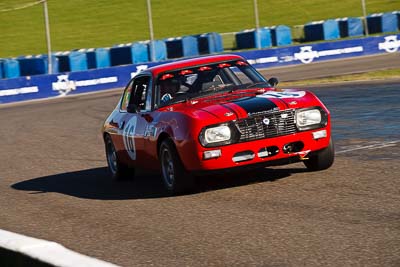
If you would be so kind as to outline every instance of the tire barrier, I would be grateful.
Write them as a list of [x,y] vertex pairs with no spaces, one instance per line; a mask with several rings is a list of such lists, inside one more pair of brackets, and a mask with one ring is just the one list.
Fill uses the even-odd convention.
[[291,28],[285,25],[277,25],[279,26],[270,27],[272,46],[284,46],[291,45],[292,43],[292,39]]
[[171,59],[185,57],[190,57],[197,56],[199,55],[198,40],[196,37],[190,36],[184,36],[186,37],[170,38],[165,41],[166,42],[167,52],[167,58]]
[[[165,60],[157,62],[134,64],[75,72],[71,72],[49,75],[38,75],[15,78],[16,79],[4,79],[0,80],[0,104],[21,101],[63,96],[71,94],[86,93],[109,89],[124,87],[131,78],[141,71],[153,66],[169,62],[172,60]],[[297,64],[306,64],[328,60],[362,56],[384,53],[394,53],[399,51],[400,45],[400,34],[395,34],[376,37],[372,37],[304,45],[300,45],[269,49],[246,51],[233,53],[244,57],[257,68],[265,68],[283,66]],[[162,58],[166,55],[166,48],[161,45],[161,49],[156,54],[157,57]],[[6,66],[10,69],[14,66],[10,63]],[[155,44],[155,49],[160,49]]]
[[198,49],[200,54],[206,54],[219,53],[223,52],[224,48],[223,47],[223,43],[221,35],[217,33],[203,33],[205,34],[197,35],[196,37],[198,41]]
[[339,24],[340,37],[343,38],[349,37],[362,36],[364,33],[363,22],[361,18],[356,18],[350,17],[352,18],[343,18],[337,19],[337,20]]
[[389,32],[395,32],[400,29],[398,26],[398,15],[394,12],[389,12],[385,13],[377,13],[367,16],[367,21],[368,29],[370,34]]
[[[59,52],[55,53],[56,59],[52,61],[52,73],[58,73],[74,71],[83,71],[88,69],[101,68],[131,64],[139,64],[147,62],[171,59],[223,52],[223,42],[220,34],[215,32],[154,41],[152,45],[149,41],[115,45],[111,48],[85,49],[80,49],[76,51]],[[235,41],[234,45],[229,36],[225,38],[227,43],[232,42],[232,49],[258,49],[291,45],[293,40],[300,42],[309,42],[329,40],[335,40],[340,38],[355,37],[364,35],[364,23],[360,17],[331,19],[308,23],[304,25],[298,25],[291,28],[283,25],[246,30],[237,33],[233,33]],[[22,76],[44,74],[48,73],[47,68],[47,56],[38,55],[8,59],[0,64],[0,78],[16,78]],[[395,32],[400,30],[400,11],[372,14],[366,17],[368,30],[370,34]]]
[[266,28],[260,28],[258,29],[253,29],[245,30],[236,34],[235,36],[236,40],[236,45],[238,49],[247,49],[258,48],[258,49],[270,47],[272,46],[270,29]]
[[337,21],[335,20],[324,20],[326,21],[321,21],[313,22],[306,24],[304,28],[305,37],[305,41],[308,42],[318,41],[323,40],[330,40],[339,39],[340,37],[339,25]]

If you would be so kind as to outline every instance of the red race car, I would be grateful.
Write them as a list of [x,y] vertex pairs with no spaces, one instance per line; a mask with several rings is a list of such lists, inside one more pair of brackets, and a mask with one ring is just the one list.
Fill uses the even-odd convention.
[[261,167],[286,164],[302,160],[310,171],[328,169],[334,161],[334,149],[331,136],[329,111],[314,94],[301,90],[284,90],[273,88],[278,82],[275,77],[267,80],[241,57],[236,55],[218,55],[179,61],[153,67],[141,72],[130,81],[116,107],[106,120],[102,130],[105,144],[108,167],[114,179],[133,177],[135,168],[161,169],[163,181],[167,190],[171,193],[180,193],[194,188],[194,176],[205,173],[218,172],[246,167]]

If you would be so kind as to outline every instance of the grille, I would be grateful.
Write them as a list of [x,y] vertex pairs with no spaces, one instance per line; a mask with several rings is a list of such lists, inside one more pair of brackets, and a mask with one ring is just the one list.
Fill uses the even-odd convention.
[[239,142],[243,142],[261,139],[276,137],[296,133],[295,115],[295,111],[292,109],[282,111],[276,111],[263,114],[241,120],[236,121],[236,125],[240,133],[240,137]]

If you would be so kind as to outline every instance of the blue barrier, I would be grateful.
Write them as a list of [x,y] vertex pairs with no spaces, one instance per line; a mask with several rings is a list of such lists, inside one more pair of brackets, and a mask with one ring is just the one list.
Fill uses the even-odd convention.
[[[4,79],[0,80],[0,103],[4,103],[52,97],[96,91],[108,89],[124,87],[130,78],[146,68],[172,61],[164,61],[107,68],[78,72],[73,72],[64,74],[44,75],[39,75],[28,77],[22,77],[14,79]],[[380,53],[393,53],[399,51],[400,45],[400,34],[395,35],[391,35],[321,43],[306,45],[299,45],[280,48],[267,49],[252,51],[246,51],[235,53],[244,57],[257,68],[265,68],[297,64],[307,64],[313,62],[318,62],[328,60],[377,54]],[[19,63],[15,59],[14,63]]]
[[214,53],[219,53],[224,51],[223,42],[223,40],[221,34],[214,32],[208,34],[211,35],[215,45],[215,48]]
[[79,49],[79,51],[86,54],[87,64],[87,68],[89,69],[93,69],[97,68],[96,53],[94,48],[90,48],[92,49]]
[[183,52],[183,56],[186,57],[190,57],[197,56],[199,55],[198,42],[196,37],[192,36],[184,36],[183,38],[182,36]]
[[132,54],[131,49],[129,46],[125,45],[119,45],[112,47],[110,50],[110,56],[111,66],[118,66],[123,65],[132,64]]
[[58,72],[69,72],[70,70],[69,58],[68,56],[69,52],[58,52],[56,53],[55,54],[56,58],[57,58],[59,63],[58,64],[59,67]]
[[378,13],[367,16],[367,22],[369,33],[373,34],[377,33],[390,32],[394,32],[398,30],[398,17],[396,13],[397,12],[389,12],[387,13]]
[[[17,59],[19,63],[20,73],[21,76],[29,76],[34,75],[47,74],[48,72],[48,56],[46,55],[39,55],[34,57],[30,56],[25,57],[21,57]],[[56,57],[52,56],[52,71],[53,73],[57,73],[59,69],[58,64],[58,60]]]
[[398,19],[397,15],[393,12],[387,12],[382,15],[382,32],[394,32],[398,30]]
[[[51,55],[52,65],[52,73],[58,73],[59,71],[59,62],[58,58],[53,55]],[[45,73],[48,73],[48,55],[42,55],[43,60],[44,58],[45,66]]]
[[237,48],[240,49],[261,48],[266,48],[271,46],[272,45],[271,40],[271,34],[269,29],[267,28],[260,28],[256,30],[255,29],[247,30],[240,32],[235,34]]
[[139,42],[132,44],[123,44],[117,45],[111,48],[109,52],[110,56],[111,66],[116,66],[132,64],[137,64],[145,62],[151,61],[151,52],[154,48],[154,53],[155,61],[159,61],[166,60],[167,56],[167,50],[166,46],[165,41],[159,40],[155,40],[151,46],[151,42]]
[[20,75],[25,76],[36,75],[41,74],[45,74],[47,73],[46,69],[46,65],[44,59],[41,57],[37,57],[28,56],[24,57],[21,57],[17,59],[19,63],[20,71]]
[[398,26],[398,30],[400,30],[400,11],[395,11],[392,13],[396,14],[397,18]]
[[154,43],[149,42],[147,43],[149,52],[149,57],[150,57],[152,50],[153,52],[155,61],[162,61],[167,59],[167,49],[165,41],[161,40],[156,40],[152,42]]
[[15,59],[6,59],[3,61],[3,65],[4,77],[9,79],[11,78],[15,78],[20,77],[20,75],[19,62]]
[[3,79],[4,76],[3,71],[3,61],[4,60],[0,59],[0,79]]
[[109,49],[107,48],[98,48],[96,49],[93,48],[89,49],[81,49],[78,51],[86,54],[87,64],[87,68],[90,69],[102,68],[106,67],[110,67],[110,58]]
[[339,25],[337,21],[332,19],[329,19],[329,20],[314,22],[309,23],[304,26],[305,40],[307,42],[323,40],[330,40],[339,39],[340,36]]
[[79,71],[83,71],[88,69],[87,58],[86,53],[85,53],[78,51],[73,51],[69,53],[70,72],[71,70],[72,72]]
[[171,58],[170,59],[174,58],[178,58],[183,57],[183,48],[182,39],[180,38],[169,38],[165,40],[167,51],[167,58]]
[[108,48],[97,48],[95,51],[96,64],[96,68],[104,68],[109,67],[111,66],[110,57],[110,49]]
[[146,43],[140,42],[135,42],[137,43],[133,43],[131,47],[132,58],[132,62],[135,64],[146,62],[150,61],[149,60],[149,57],[148,52],[149,54],[148,48]]
[[368,30],[370,34],[381,33],[382,31],[382,14],[372,14],[367,16],[367,24]]
[[271,32],[271,37],[272,45],[275,46],[283,46],[292,44],[291,28],[285,25],[279,25],[277,26],[271,27],[269,28]]
[[202,34],[197,36],[198,44],[198,49],[200,54],[207,54],[218,53],[223,52],[223,48],[222,37],[219,33],[213,32],[212,33],[208,33]]
[[362,36],[364,33],[363,23],[361,18],[357,18],[349,17],[351,18],[347,18],[335,19],[338,21],[339,25],[340,36],[341,38],[348,37]]
[[88,62],[87,57],[85,52],[81,52],[84,50],[78,50],[80,51],[63,52],[59,52],[54,55],[58,58],[59,64],[58,62],[59,68],[57,72],[83,71],[88,69]]
[[215,50],[216,48],[215,52],[223,52],[224,50],[223,41],[222,36],[218,33],[214,33],[216,32],[210,34],[214,36],[213,37],[215,44]]
[[167,49],[167,58],[171,59],[174,58],[185,57],[198,56],[199,54],[198,42],[196,37],[190,36],[183,36],[185,37],[171,38],[165,40],[165,41]]

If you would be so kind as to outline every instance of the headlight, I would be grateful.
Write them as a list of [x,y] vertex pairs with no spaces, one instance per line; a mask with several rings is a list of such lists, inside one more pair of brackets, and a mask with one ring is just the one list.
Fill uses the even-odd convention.
[[231,143],[233,134],[229,125],[219,125],[217,126],[213,126],[205,128],[202,131],[199,138],[202,145],[206,147],[216,146],[221,145],[225,145]]
[[225,125],[221,126],[206,129],[205,132],[205,141],[208,143],[213,143],[226,141],[230,139],[231,137],[231,131],[229,127]]
[[311,108],[313,109],[298,110],[296,113],[296,123],[299,130],[306,130],[318,128],[326,126],[327,120],[327,115],[325,111],[320,108]]
[[303,127],[311,125],[318,124],[321,122],[321,114],[319,110],[313,109],[314,110],[310,110],[302,111],[297,113],[297,124],[299,127]]

